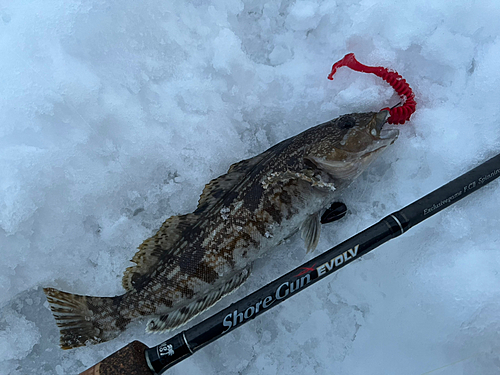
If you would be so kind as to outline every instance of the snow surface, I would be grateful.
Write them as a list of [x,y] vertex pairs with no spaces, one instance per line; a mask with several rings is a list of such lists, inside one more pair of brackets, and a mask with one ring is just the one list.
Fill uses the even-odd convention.
[[[366,64],[388,66],[400,72],[413,87],[419,107],[411,122],[401,126],[401,138],[341,196],[349,209],[348,217],[324,228],[317,252],[325,250],[500,152],[500,22],[500,2],[487,0],[469,1],[331,1],[195,0],[191,1],[3,0],[0,5],[0,374],[75,374],[87,368],[135,338],[153,346],[171,335],[145,335],[145,321],[134,324],[118,338],[105,344],[65,351],[58,348],[58,333],[41,288],[50,286],[80,294],[113,295],[122,293],[121,276],[137,246],[169,216],[192,211],[205,183],[226,171],[231,163],[256,155],[276,143],[314,125],[346,113],[376,110],[399,102],[392,89],[377,77],[341,69],[333,82],[326,79],[332,64],[350,51]],[[168,374],[423,374],[500,374],[500,213],[500,182],[496,181],[462,201],[223,338],[171,369]],[[239,291],[202,316],[196,322],[308,259],[298,235],[258,262],[252,277]]]

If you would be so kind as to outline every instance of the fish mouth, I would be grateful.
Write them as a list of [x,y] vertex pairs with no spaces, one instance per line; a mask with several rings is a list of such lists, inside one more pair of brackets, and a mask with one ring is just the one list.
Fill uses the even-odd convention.
[[374,115],[373,120],[373,128],[377,131],[375,132],[380,133],[387,120],[391,113],[387,110],[382,110]]
[[399,130],[395,128],[390,128],[388,129],[382,129],[379,134],[379,139],[384,140],[390,140],[395,141],[397,138],[399,134]]
[[363,157],[372,157],[380,151],[393,144],[399,135],[399,130],[395,128],[390,128],[386,129],[382,129],[378,135],[376,136],[371,135],[372,139],[371,144],[362,152],[364,153]]
[[390,115],[390,112],[387,110],[383,110],[374,115],[371,133],[375,141],[382,141],[382,143],[386,143],[383,141],[389,141],[390,143],[384,145],[386,146],[390,144],[396,140],[399,134],[399,130],[395,128],[387,128],[385,127],[387,123],[387,119]]

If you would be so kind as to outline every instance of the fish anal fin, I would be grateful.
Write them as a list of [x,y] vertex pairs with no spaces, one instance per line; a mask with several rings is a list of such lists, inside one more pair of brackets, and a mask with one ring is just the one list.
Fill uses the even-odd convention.
[[251,272],[251,265],[239,273],[234,276],[221,286],[177,309],[165,315],[154,318],[148,322],[146,330],[148,332],[160,332],[168,330],[171,330],[183,325],[216,303],[223,297],[233,292],[246,281]]
[[168,256],[168,254],[173,254],[175,243],[181,238],[183,231],[190,227],[197,219],[196,215],[192,214],[186,214],[188,215],[173,216],[166,220],[155,235],[145,240],[139,247],[139,251],[133,256],[132,261],[137,265],[126,268],[122,281],[122,285],[128,291],[135,289],[138,280],[149,272],[157,263],[161,256]]

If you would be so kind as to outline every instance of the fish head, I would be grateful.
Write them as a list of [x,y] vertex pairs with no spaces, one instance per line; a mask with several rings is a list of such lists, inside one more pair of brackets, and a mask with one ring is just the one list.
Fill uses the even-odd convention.
[[399,134],[399,129],[383,129],[390,112],[383,110],[377,113],[373,112],[344,115],[328,123],[321,131],[321,138],[314,142],[306,157],[306,164],[311,165],[323,171],[336,181],[351,181],[364,171],[378,155],[396,140]]

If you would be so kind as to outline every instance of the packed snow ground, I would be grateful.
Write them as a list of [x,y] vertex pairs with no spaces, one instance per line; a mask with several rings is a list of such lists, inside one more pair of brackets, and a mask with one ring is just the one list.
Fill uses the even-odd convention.
[[[350,51],[363,63],[394,68],[406,78],[416,92],[417,112],[401,129],[400,139],[340,197],[350,209],[347,218],[324,227],[317,253],[326,249],[500,152],[500,22],[499,1],[308,1],[218,0],[206,1],[3,0],[0,7],[0,374],[75,374],[87,368],[135,338],[153,346],[170,335],[145,335],[145,322],[134,323],[124,334],[109,343],[66,351],[58,349],[58,333],[41,288],[50,286],[76,293],[95,295],[121,295],[121,276],[137,246],[169,216],[193,211],[205,183],[226,171],[231,163],[256,155],[276,143],[314,125],[346,113],[376,110],[399,102],[392,89],[377,77],[341,69],[333,82],[326,79],[332,64]],[[500,183],[496,181],[457,204],[209,346],[167,372],[173,374],[392,374],[500,374]],[[308,259],[298,235],[258,262],[252,276],[240,290],[194,321],[196,322]]]

